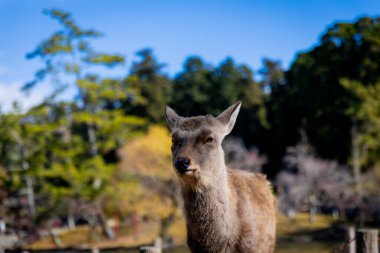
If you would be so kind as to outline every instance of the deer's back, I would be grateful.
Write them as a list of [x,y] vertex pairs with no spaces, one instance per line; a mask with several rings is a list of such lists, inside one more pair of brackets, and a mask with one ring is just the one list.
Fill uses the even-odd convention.
[[270,184],[266,179],[264,175],[257,173],[251,173],[239,170],[229,170],[229,183],[233,194],[232,195],[236,204],[237,220],[239,229],[238,234],[238,239],[236,252],[240,252],[269,253],[273,252],[275,243],[276,225],[276,201],[271,188]]

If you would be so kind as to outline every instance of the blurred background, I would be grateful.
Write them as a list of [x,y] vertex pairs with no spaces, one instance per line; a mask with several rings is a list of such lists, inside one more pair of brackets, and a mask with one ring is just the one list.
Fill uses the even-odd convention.
[[137,252],[135,247],[149,244],[159,236],[169,248],[166,252],[188,252],[185,246],[186,234],[177,179],[171,165],[170,134],[165,122],[164,107],[168,104],[181,115],[217,114],[238,100],[244,101],[234,131],[223,143],[227,162],[232,168],[265,173],[271,181],[278,199],[279,216],[277,252],[342,252],[347,245],[344,228],[348,226],[380,228],[380,2],[376,0],[246,1],[183,1],[165,0],[97,1],[0,0],[0,250],[31,250],[43,252],[69,252],[75,249],[105,249],[121,252]]

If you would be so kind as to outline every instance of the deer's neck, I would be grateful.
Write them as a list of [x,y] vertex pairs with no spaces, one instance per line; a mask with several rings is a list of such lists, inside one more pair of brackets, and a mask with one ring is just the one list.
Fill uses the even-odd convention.
[[183,191],[185,210],[188,232],[188,237],[190,241],[193,240],[195,244],[200,245],[203,249],[211,246],[215,247],[215,241],[222,241],[227,242],[231,237],[232,228],[234,228],[233,223],[236,218],[233,211],[235,205],[234,205],[230,190],[228,183],[227,169],[218,171],[222,171],[221,175],[218,175],[213,178],[212,183],[204,184],[200,184],[198,187],[189,189],[184,188]]

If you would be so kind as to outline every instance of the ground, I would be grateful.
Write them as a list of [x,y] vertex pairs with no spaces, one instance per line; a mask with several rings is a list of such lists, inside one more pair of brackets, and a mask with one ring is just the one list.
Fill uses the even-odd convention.
[[[313,243],[314,252],[323,252],[328,249],[326,252],[331,252],[331,248],[337,246],[337,242],[324,244],[311,242],[313,234],[319,231],[328,231],[333,223],[333,219],[329,216],[317,215],[312,223],[309,220],[308,214],[301,213],[296,215],[292,220],[282,215],[279,215],[278,226],[278,236],[281,247],[277,252],[282,253],[288,253],[292,252],[292,245],[296,240],[298,249],[303,246],[308,247]],[[88,234],[88,230],[87,226],[80,226],[73,230],[66,229],[60,232],[59,238],[62,242],[62,247],[69,247],[88,248],[95,247],[99,248],[130,247],[141,245],[151,244],[158,232],[158,222],[151,221],[141,224],[139,238],[134,238],[131,233],[130,229],[125,227],[120,229],[118,240],[111,241],[101,236],[99,242],[95,243],[89,243],[87,239]],[[181,219],[177,219],[167,232],[173,239],[175,245],[184,245],[186,240],[185,221]],[[47,236],[34,243],[27,246],[28,248],[36,249],[57,248],[50,236]],[[312,253],[313,251],[308,250],[309,253]]]

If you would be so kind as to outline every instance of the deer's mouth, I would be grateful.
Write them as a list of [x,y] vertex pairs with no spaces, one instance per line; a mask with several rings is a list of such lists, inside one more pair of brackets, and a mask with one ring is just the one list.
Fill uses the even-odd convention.
[[195,173],[197,170],[197,168],[189,168],[185,170],[179,170],[177,169],[178,174],[183,175],[191,175],[195,174]]

